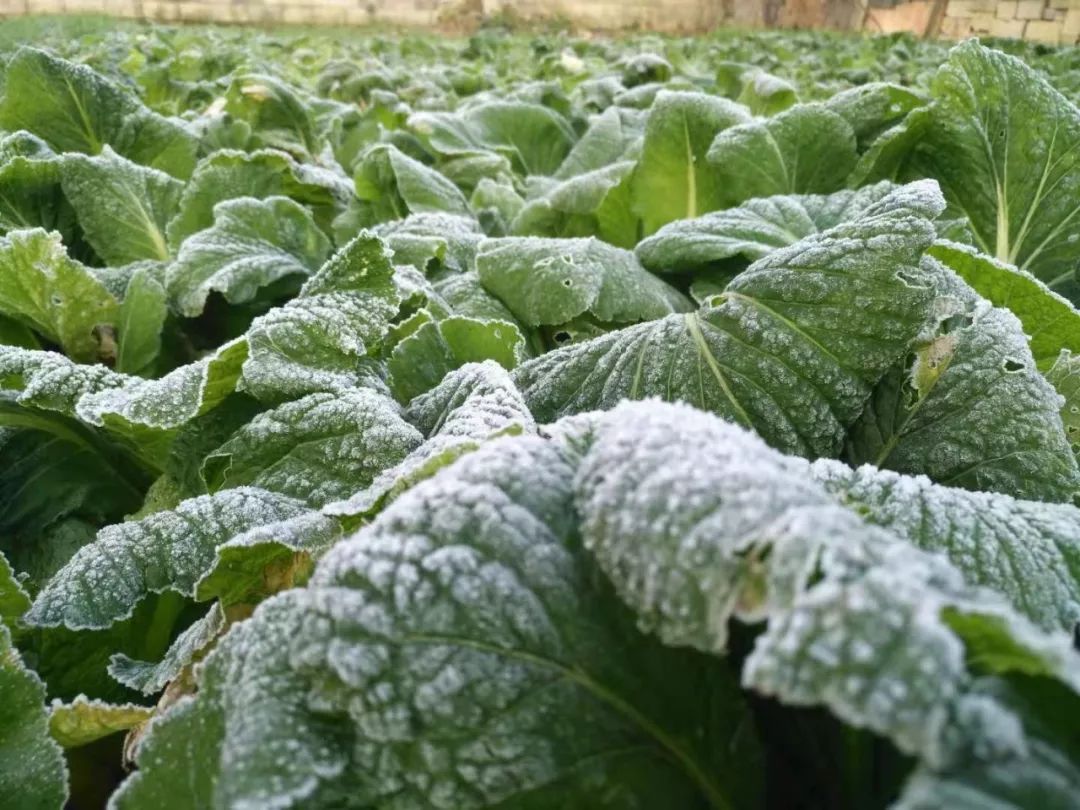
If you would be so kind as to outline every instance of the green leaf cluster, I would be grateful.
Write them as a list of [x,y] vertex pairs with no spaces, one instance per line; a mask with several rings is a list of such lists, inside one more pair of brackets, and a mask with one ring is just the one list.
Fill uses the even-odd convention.
[[479,33],[467,40],[150,28],[75,38],[57,34],[4,54],[0,123],[0,802],[20,807],[584,810],[807,808],[1066,810],[1080,793],[1080,286],[1079,282],[1080,80],[1066,54],[889,39],[853,40],[801,33],[610,41]]

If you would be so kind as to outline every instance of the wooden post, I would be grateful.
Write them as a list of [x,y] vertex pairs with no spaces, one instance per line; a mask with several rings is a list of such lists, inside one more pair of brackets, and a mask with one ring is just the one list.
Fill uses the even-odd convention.
[[940,33],[941,28],[948,5],[948,0],[935,0],[923,34],[923,39],[929,39],[936,38]]

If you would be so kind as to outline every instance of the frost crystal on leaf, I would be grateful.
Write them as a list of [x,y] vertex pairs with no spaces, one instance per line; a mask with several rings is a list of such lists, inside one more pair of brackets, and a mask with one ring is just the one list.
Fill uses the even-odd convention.
[[217,548],[230,538],[250,528],[300,514],[305,510],[303,504],[295,499],[254,488],[242,487],[184,501],[174,510],[156,513],[141,520],[107,527],[99,532],[94,541],[80,549],[67,565],[50,580],[36,598],[25,619],[29,624],[46,627],[63,625],[71,629],[104,628],[131,615],[138,602],[149,594],[171,590],[191,596],[196,581],[210,569]]
[[105,804],[114,810],[330,810],[759,810],[763,807],[959,810],[1074,810],[1080,791],[1080,290],[1080,108],[1068,49],[1013,47],[1014,57],[978,44],[716,30],[706,38],[520,36],[481,27],[467,39],[148,27],[104,31],[11,21],[36,44],[0,49],[0,806],[42,810]]

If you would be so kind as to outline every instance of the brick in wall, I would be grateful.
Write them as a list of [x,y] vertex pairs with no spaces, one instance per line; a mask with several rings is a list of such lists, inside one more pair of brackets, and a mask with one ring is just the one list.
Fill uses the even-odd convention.
[[992,36],[1014,38],[1019,39],[1023,37],[1026,21],[1015,19],[1004,19],[996,18],[991,28],[990,33]]
[[1059,21],[1054,22],[1038,20],[1028,21],[1024,35],[1025,39],[1052,44],[1059,44],[1061,40],[1063,23]]
[[1022,19],[1037,20],[1041,18],[1043,10],[1045,6],[1045,0],[1019,0],[1016,15],[1017,19]]
[[943,22],[941,30],[941,35],[947,38],[958,39],[966,36],[971,33],[971,17],[954,17],[948,16]]

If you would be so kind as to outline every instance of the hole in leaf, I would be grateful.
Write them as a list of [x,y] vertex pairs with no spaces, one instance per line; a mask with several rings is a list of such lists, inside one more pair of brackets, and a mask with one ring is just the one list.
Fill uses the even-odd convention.
[[573,286],[573,282],[571,278],[567,278],[562,281],[563,286],[569,288]]
[[1004,362],[1003,367],[1006,372],[1014,373],[1022,370],[1026,367],[1023,364],[1011,359],[1008,359]]
[[956,314],[942,320],[939,326],[939,330],[941,334],[949,334],[957,330],[970,327],[973,323],[973,316],[966,314]]
[[568,332],[564,331],[558,331],[553,336],[553,340],[558,344],[563,344],[568,342],[571,340],[571,336]]
[[925,283],[920,283],[920,280],[916,276],[905,270],[898,270],[895,274],[896,278],[908,286],[915,288],[921,288],[925,287]]

